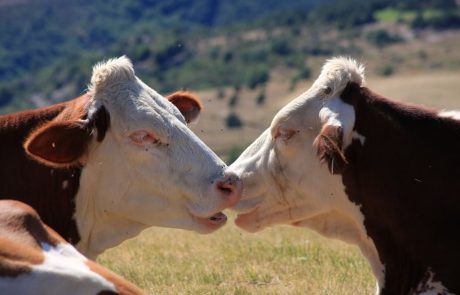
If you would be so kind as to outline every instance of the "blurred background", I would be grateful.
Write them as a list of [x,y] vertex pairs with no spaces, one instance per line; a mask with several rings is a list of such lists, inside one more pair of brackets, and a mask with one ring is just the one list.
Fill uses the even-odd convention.
[[[367,85],[374,90],[395,99],[414,102],[441,109],[460,108],[460,0],[234,0],[230,1],[218,0],[0,0],[0,114],[44,106],[73,98],[85,92],[93,64],[104,59],[125,55],[132,59],[137,75],[152,88],[165,95],[177,90],[186,89],[197,93],[203,101],[205,109],[199,122],[191,128],[214,150],[229,163],[270,124],[274,114],[289,101],[307,89],[318,75],[322,64],[331,56],[344,55],[354,57],[366,65]],[[280,227],[255,235],[245,234],[233,227],[228,227],[208,238],[181,231],[155,229],[103,256],[101,261],[150,292],[164,294],[302,294],[307,290],[309,294],[365,294],[373,291],[375,283],[365,262],[355,248],[330,242],[304,230]]]
[[[459,83],[460,68],[460,9],[458,0],[341,0],[251,0],[143,0],[139,1],[121,0],[0,0],[0,114],[28,108],[39,107],[73,98],[84,92],[89,81],[92,65],[98,61],[126,54],[134,63],[137,75],[154,89],[165,95],[180,88],[198,92],[204,101],[206,110],[200,124],[193,127],[222,156],[231,162],[239,151],[267,126],[275,111],[298,93],[305,90],[318,73],[323,62],[331,56],[344,55],[355,57],[366,65],[368,79],[377,78],[378,82],[367,85],[377,90],[387,90],[384,94],[403,99],[417,89],[430,87],[424,80],[440,79],[455,80],[454,85]],[[385,87],[396,79],[398,85],[412,86],[415,74],[422,83],[405,94]],[[439,97],[430,97],[434,106],[447,107]],[[448,88],[448,94],[458,93]],[[417,100],[417,92],[412,95]]]

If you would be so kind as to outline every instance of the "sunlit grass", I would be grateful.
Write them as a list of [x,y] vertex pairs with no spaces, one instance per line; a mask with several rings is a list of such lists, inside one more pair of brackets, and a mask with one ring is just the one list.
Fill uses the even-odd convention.
[[371,294],[375,289],[375,282],[366,261],[362,257],[357,248],[338,242],[324,239],[307,230],[284,226],[275,227],[256,234],[244,233],[231,224],[214,234],[205,236],[180,230],[154,228],[146,231],[141,236],[103,254],[98,261],[138,285],[150,294]]

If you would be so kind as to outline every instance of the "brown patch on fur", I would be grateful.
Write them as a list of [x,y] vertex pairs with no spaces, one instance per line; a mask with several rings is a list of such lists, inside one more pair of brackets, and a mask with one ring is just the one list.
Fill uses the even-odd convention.
[[[118,291],[122,295],[137,295],[146,294],[142,290],[118,275],[110,271],[98,264],[90,260],[86,262],[91,271],[97,273],[109,281],[113,283]],[[117,294],[110,291],[104,291],[97,294]]]
[[347,163],[344,153],[342,152],[343,136],[343,132],[341,127],[329,125],[325,124],[321,131],[314,141],[314,145],[317,150],[317,153],[322,163],[326,163],[331,173],[334,174],[341,173]]
[[183,91],[179,91],[167,96],[167,99],[176,106],[185,118],[187,123],[189,123],[197,119],[203,107],[201,102],[199,98],[193,94],[189,92]]
[[40,243],[46,243],[51,245],[55,245],[56,239],[49,236],[46,228],[42,222],[36,211],[29,206],[20,202],[7,200],[2,200],[0,203],[0,276],[16,277],[21,274],[31,271],[31,266],[43,263],[44,259],[42,252]]

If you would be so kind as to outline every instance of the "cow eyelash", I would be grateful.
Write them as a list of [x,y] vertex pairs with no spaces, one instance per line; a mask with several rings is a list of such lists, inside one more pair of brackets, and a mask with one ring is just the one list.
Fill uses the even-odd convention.
[[283,128],[278,128],[273,136],[273,137],[275,140],[279,138],[284,140],[285,142],[287,141],[295,135],[301,131],[299,130]]

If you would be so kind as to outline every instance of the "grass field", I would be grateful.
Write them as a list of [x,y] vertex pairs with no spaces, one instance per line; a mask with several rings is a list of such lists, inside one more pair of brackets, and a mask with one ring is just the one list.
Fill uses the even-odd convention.
[[[180,230],[155,228],[147,230],[140,236],[104,253],[99,259],[101,263],[135,283],[151,294],[341,294],[374,294],[376,284],[369,267],[357,248],[340,242],[322,238],[309,230],[285,226],[280,226],[268,229],[257,234],[249,234],[239,230],[229,219],[229,225],[214,234],[205,236]],[[200,137],[221,155],[225,156],[226,149],[232,146],[251,142],[270,122],[272,117],[281,106],[308,88],[311,81],[291,92],[288,91],[288,81],[282,79],[282,74],[276,84],[272,83],[267,88],[267,104],[257,108],[254,102],[255,92],[242,92],[242,102],[235,109],[245,123],[244,129],[226,130],[222,120],[228,112],[226,99],[215,99],[215,90],[201,93],[206,110],[199,124],[192,127]],[[373,90],[399,100],[415,102],[439,109],[460,109],[460,73],[418,73],[387,78],[371,77],[366,84]]]
[[204,236],[180,230],[154,228],[146,231],[139,237],[105,253],[99,258],[99,262],[140,286],[150,294],[345,294],[371,294],[375,289],[375,282],[366,261],[362,258],[357,248],[322,238],[308,230],[284,226],[269,229],[257,234],[247,234],[231,224],[214,234]]

